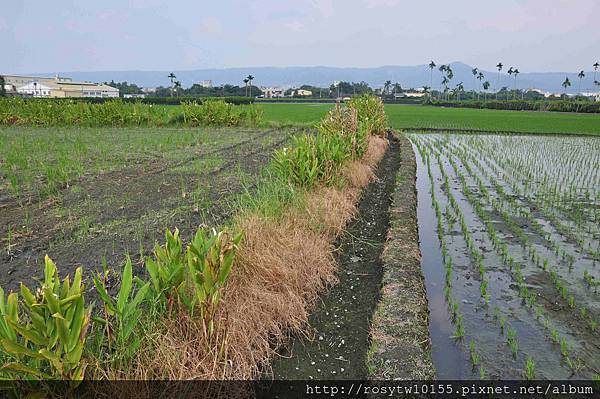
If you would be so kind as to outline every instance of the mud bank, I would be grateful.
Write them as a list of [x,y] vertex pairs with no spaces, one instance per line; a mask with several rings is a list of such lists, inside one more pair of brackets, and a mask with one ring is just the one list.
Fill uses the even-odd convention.
[[384,250],[382,255],[383,269],[383,281],[380,301],[374,316],[371,331],[371,343],[368,362],[369,378],[378,379],[404,379],[421,380],[433,378],[435,373],[431,358],[431,343],[428,328],[429,318],[428,305],[423,273],[421,269],[421,258],[417,225],[417,199],[415,182],[416,176],[416,162],[410,141],[402,135],[399,137],[400,167],[398,171],[390,209],[390,225]]

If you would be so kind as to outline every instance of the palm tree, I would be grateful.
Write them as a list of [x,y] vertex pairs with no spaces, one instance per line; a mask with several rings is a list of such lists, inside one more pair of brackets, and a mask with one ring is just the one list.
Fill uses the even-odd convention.
[[251,75],[248,75],[246,79],[248,79],[250,94],[251,97],[252,95],[252,79],[253,81],[255,77],[250,74]]
[[476,67],[472,69],[473,81],[473,89],[474,93],[476,91],[475,86],[476,88],[475,81],[476,77],[477,79],[478,71],[478,67],[477,69]]
[[448,87],[449,79],[445,76],[444,75],[441,83],[444,88],[444,93],[447,93],[448,89]]
[[567,76],[565,80],[562,84],[562,85],[564,89],[564,93],[566,96],[566,92],[567,88],[571,86],[571,83],[568,77]]
[[453,72],[453,71],[449,65],[446,68],[446,73],[448,77],[448,79],[452,80],[454,75]]
[[593,64],[594,70],[594,84],[596,85],[600,85],[600,84],[596,79],[596,75],[597,71],[600,66],[600,62],[595,62],[595,64]]
[[431,87],[429,86],[423,86],[422,89],[423,89],[423,93],[427,94],[431,93],[430,92]]
[[393,83],[389,80],[387,80],[384,84],[384,94],[389,94],[389,90],[392,84]]
[[173,91],[174,81],[176,78],[175,74],[172,71],[168,76],[169,80],[170,78],[171,86],[171,96],[173,96]]
[[400,84],[397,82],[393,84],[393,92],[394,94],[402,92],[402,88]]
[[243,79],[244,84],[245,82],[245,94],[247,98],[248,95],[248,84],[249,80],[250,79],[247,78]]
[[463,82],[461,82],[456,85],[457,100],[460,101],[460,93],[465,90],[464,89]]
[[[447,67],[445,67],[447,66],[443,64],[439,66],[438,71],[439,69],[441,76],[442,74],[442,77],[445,72]],[[442,89],[443,82],[441,86],[440,84],[440,91],[441,93]]]
[[582,80],[585,76],[585,74],[583,70],[581,70],[578,75],[577,75],[579,79],[578,92],[580,95],[581,93],[581,84]]
[[515,93],[514,95],[516,99],[517,91],[517,77],[520,72],[519,71],[516,67],[513,71],[514,77],[514,86]]
[[503,68],[503,65],[500,61],[496,66],[496,67],[498,70],[497,80],[497,84],[496,101],[498,98],[498,93],[500,90],[500,86],[499,82],[500,78],[500,74]]
[[177,94],[178,92],[178,88],[179,90],[182,86],[181,87],[181,82],[177,80],[177,81],[174,82],[174,89]]
[[432,76],[433,70],[436,66],[435,62],[433,60],[429,63],[428,67],[430,68],[430,86],[431,88],[433,84],[432,81]]
[[[485,77],[483,73],[481,72],[479,72],[477,76],[477,78],[480,82],[481,85],[481,82],[484,78]],[[478,94],[478,100],[480,97],[478,92]]]
[[485,81],[482,86],[483,86],[484,92],[484,101],[487,101],[487,90],[488,90],[490,86],[490,82],[489,81]]

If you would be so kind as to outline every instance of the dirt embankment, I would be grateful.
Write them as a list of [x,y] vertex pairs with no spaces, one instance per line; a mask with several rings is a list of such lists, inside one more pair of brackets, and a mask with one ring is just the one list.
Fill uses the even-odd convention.
[[434,378],[435,372],[431,358],[431,344],[428,327],[428,306],[423,274],[421,268],[416,205],[416,163],[411,144],[402,134],[399,138],[400,144],[400,167],[396,179],[396,187],[392,195],[392,204],[390,208],[390,225],[386,244],[382,255],[383,269],[383,282],[380,301],[374,316],[371,328],[371,345],[368,362],[369,378],[378,379],[402,379],[421,380]]

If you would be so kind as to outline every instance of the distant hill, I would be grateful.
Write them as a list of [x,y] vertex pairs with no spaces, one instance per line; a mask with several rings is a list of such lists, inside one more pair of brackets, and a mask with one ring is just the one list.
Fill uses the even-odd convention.
[[[255,75],[254,84],[258,86],[292,86],[307,84],[325,87],[336,81],[364,81],[373,87],[381,87],[386,80],[400,83],[403,88],[430,86],[430,68],[425,64],[414,66],[385,66],[373,68],[346,68],[315,66],[311,67],[257,67],[191,70],[185,71],[173,71],[185,87],[203,80],[212,80],[214,85],[226,83],[243,85],[242,79],[249,74]],[[78,80],[98,82],[111,81],[125,81],[147,87],[167,86],[171,83],[167,77],[170,71],[100,71],[92,72],[62,71],[58,73]],[[572,83],[568,93],[577,93],[579,81],[577,73],[557,72],[521,72],[517,79],[517,88],[535,88],[552,92],[563,93],[562,83],[567,75]],[[471,71],[473,67],[460,62],[455,62],[450,64],[454,72],[454,77],[451,83],[452,87],[462,81],[466,91],[472,89],[474,85],[480,89],[480,82],[474,79]],[[507,65],[498,79],[497,71],[482,71],[491,85],[491,90],[504,86],[512,88],[515,80],[506,74]],[[587,91],[593,88],[593,71],[587,72],[581,86],[581,91]],[[433,71],[433,88],[439,89],[441,80],[440,73],[436,67]],[[36,75],[54,76],[55,72]]]

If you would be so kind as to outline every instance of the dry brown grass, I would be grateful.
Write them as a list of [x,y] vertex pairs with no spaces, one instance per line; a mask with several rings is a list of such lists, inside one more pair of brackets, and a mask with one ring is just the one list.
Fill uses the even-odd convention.
[[277,347],[284,343],[291,333],[309,333],[308,318],[310,309],[326,286],[336,282],[336,265],[333,256],[333,242],[356,211],[356,203],[361,191],[374,177],[372,169],[383,157],[388,141],[379,137],[370,137],[368,150],[363,159],[345,166],[344,175],[348,183],[344,188],[320,187],[309,195],[303,205],[289,210],[281,220],[268,219],[257,215],[245,215],[235,223],[246,234],[236,256],[236,261],[218,312],[219,350],[208,350],[199,321],[184,315],[168,320],[157,336],[152,338],[154,349],[142,355],[140,368],[145,370],[144,374],[138,374],[135,378],[208,379],[253,379],[261,369],[266,368]]

